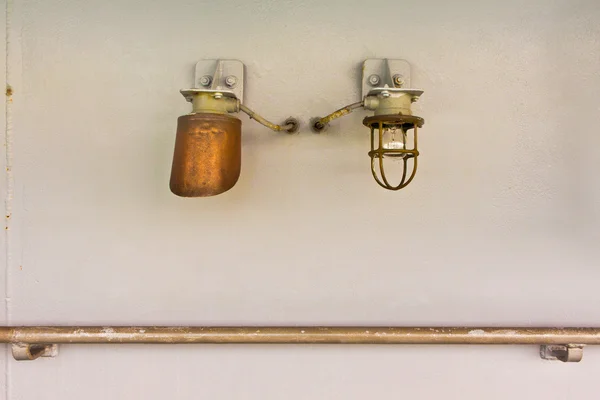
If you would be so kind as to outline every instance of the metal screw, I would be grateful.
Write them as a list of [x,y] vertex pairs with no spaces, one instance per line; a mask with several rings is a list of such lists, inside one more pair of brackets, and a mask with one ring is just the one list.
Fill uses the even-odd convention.
[[390,97],[390,93],[387,91],[382,91],[381,94],[381,96],[385,98]]
[[237,77],[231,75],[226,77],[225,82],[228,87],[231,88],[235,87],[237,83]]
[[368,81],[370,85],[374,86],[378,85],[380,81],[380,77],[378,75],[374,74],[368,77]]
[[224,96],[223,95],[222,93],[215,93],[213,97],[215,98],[213,99],[220,99]]
[[202,86],[206,87],[210,85],[212,81],[212,76],[208,75],[204,75],[206,76],[202,76],[199,80],[199,84]]
[[419,96],[415,96],[411,98],[411,102],[413,103],[418,101],[419,100]]
[[402,75],[398,74],[397,74],[393,76],[393,82],[396,87],[400,87],[404,85],[404,83],[405,83]]

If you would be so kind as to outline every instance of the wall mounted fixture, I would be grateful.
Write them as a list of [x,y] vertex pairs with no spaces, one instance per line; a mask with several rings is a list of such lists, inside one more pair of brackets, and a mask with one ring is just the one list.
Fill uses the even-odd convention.
[[[332,120],[346,115],[359,108],[363,108],[374,111],[374,116],[366,117],[362,123],[370,129],[371,150],[367,153],[371,159],[371,170],[374,178],[379,185],[390,190],[398,190],[404,188],[414,179],[417,169],[417,160],[419,153],[417,146],[417,138],[418,128],[423,127],[424,119],[412,115],[411,104],[417,101],[422,94],[424,90],[410,89],[410,65],[405,60],[379,59],[368,59],[363,63],[362,86],[362,100],[340,109],[325,117],[315,119],[312,125],[314,132],[322,132]],[[385,158],[402,162],[402,171],[399,183],[393,185],[385,172],[384,163]]]
[[184,197],[200,197],[213,196],[224,192],[232,188],[238,180],[241,166],[241,120],[229,114],[241,111],[256,121],[274,131],[297,132],[299,125],[298,120],[290,117],[281,125],[273,124],[243,105],[244,77],[244,64],[236,60],[203,60],[196,63],[194,87],[180,92],[192,105],[192,113],[179,117],[176,138],[170,182],[170,189],[174,194]]

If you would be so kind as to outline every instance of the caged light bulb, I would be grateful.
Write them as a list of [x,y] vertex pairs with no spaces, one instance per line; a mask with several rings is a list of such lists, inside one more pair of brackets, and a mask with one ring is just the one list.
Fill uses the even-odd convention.
[[[400,128],[394,127],[385,128],[383,136],[383,148],[387,150],[404,150],[406,147],[406,131]],[[396,161],[398,161],[406,156],[406,154],[398,153],[389,153],[384,155],[384,157],[389,157]]]

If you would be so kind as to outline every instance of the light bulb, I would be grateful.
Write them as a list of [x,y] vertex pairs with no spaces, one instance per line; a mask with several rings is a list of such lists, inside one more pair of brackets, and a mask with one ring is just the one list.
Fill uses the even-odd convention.
[[[387,150],[400,150],[405,149],[406,139],[406,133],[403,129],[398,129],[395,127],[391,127],[389,128],[385,128],[383,135],[383,148]],[[398,161],[406,156],[406,154],[398,153],[393,154],[385,154],[384,157],[389,157],[396,161]]]

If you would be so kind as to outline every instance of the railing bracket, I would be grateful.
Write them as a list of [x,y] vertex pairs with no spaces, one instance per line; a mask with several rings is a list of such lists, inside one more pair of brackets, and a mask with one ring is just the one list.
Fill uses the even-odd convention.
[[549,360],[559,360],[565,362],[581,362],[583,355],[583,349],[584,345],[574,344],[568,344],[566,345],[541,345],[540,350],[540,355],[542,359]]
[[15,360],[19,361],[34,360],[40,357],[56,357],[58,354],[58,344],[36,344],[16,343],[12,343],[12,354]]

